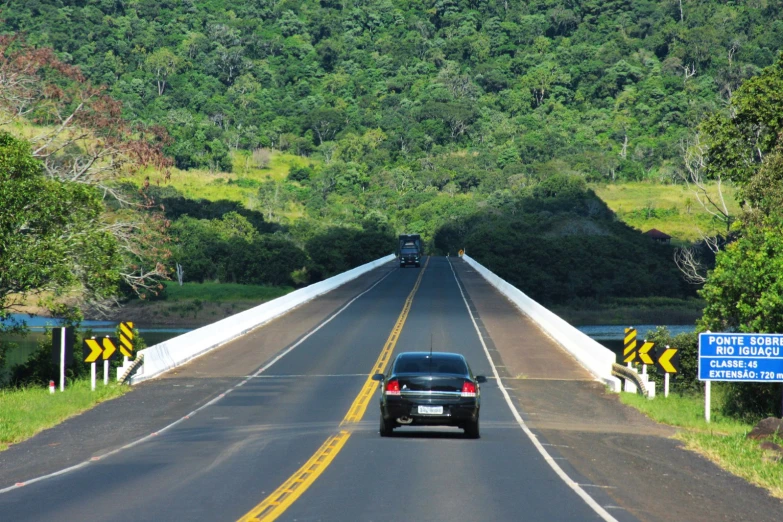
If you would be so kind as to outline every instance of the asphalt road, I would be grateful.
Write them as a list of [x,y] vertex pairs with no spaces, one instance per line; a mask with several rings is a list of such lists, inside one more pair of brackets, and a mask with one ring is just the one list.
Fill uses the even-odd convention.
[[[362,388],[422,269],[392,270],[386,278],[272,366],[256,376],[233,383],[229,394],[172,428],[144,442],[63,475],[27,485],[0,495],[0,519],[19,521],[63,520],[138,521],[162,520],[231,521],[244,516],[302,466],[326,440],[340,430],[340,424]],[[379,438],[377,393],[373,397],[362,421],[347,427],[353,434],[315,482],[283,514],[278,520],[370,521],[397,520],[601,520],[600,516],[557,475],[518,424],[493,378],[482,387],[481,440],[464,439],[460,430],[451,428],[401,428],[390,439]],[[469,315],[450,265],[445,258],[433,258],[425,270],[394,352],[413,350],[455,351],[465,354],[476,373],[492,376],[492,368]],[[608,503],[600,491],[593,495],[599,505]],[[627,512],[620,512],[617,520],[634,520]],[[257,367],[246,368],[250,375]]]

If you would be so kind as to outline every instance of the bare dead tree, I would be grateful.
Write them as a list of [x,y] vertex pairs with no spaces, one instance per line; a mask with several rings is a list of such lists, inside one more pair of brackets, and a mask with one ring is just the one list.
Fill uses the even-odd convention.
[[[727,236],[730,229],[733,218],[725,199],[720,175],[714,180],[714,184],[711,188],[705,176],[706,162],[708,147],[701,139],[700,135],[696,133],[687,141],[681,142],[684,170],[680,172],[680,177],[693,194],[699,206],[712,217],[723,224]],[[702,261],[695,247],[681,247],[674,252],[674,261],[686,281],[691,284],[703,284],[707,277],[707,268]],[[699,228],[698,232],[704,246],[714,254],[718,253],[721,247],[719,237],[713,233],[707,233]]]
[[687,80],[696,75],[696,69],[695,64],[687,64],[682,66],[684,73],[684,82],[687,82]]
[[[695,247],[682,247],[675,250],[674,259],[676,265],[682,274],[685,280],[690,284],[700,285],[706,282],[708,267],[704,264],[699,256]],[[719,249],[718,239],[715,236],[709,237],[704,236],[704,243],[713,253],[717,253]]]
[[705,211],[725,225],[727,232],[733,219],[726,202],[722,187],[722,180],[719,174],[715,180],[715,189],[711,192],[705,177],[707,145],[701,141],[700,135],[696,132],[689,142],[681,142],[681,149],[683,153],[683,164],[685,169],[681,176],[686,185],[693,193],[698,203]]

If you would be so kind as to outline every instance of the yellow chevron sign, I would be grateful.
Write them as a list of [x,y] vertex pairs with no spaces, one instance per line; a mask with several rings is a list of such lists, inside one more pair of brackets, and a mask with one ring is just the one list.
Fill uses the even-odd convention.
[[664,373],[678,373],[679,360],[678,349],[668,347],[659,353],[657,365]]
[[133,357],[133,340],[134,336],[133,329],[133,322],[122,322],[119,327],[120,329],[120,344],[119,348],[120,352],[123,356],[129,357]]
[[117,345],[118,343],[116,338],[105,337],[101,339],[84,339],[84,353],[88,348],[91,352],[85,355],[84,362],[91,363],[98,361],[100,359],[105,361],[110,360],[117,350]]
[[632,327],[627,327],[629,328],[625,328],[624,345],[623,354],[623,363],[632,363],[636,358],[636,347],[637,343],[636,341],[637,333],[636,329]]
[[643,364],[650,365],[654,364],[654,361],[649,353],[652,349],[655,343],[645,341],[639,349],[638,354],[639,358]]
[[95,362],[99,359],[103,352],[103,349],[99,343],[99,341],[95,339],[84,339],[84,348],[90,350],[90,353],[85,355],[84,362],[89,363]]

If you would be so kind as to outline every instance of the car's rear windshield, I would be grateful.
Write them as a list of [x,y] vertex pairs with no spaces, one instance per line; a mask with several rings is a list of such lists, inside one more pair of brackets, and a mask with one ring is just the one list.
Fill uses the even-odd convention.
[[396,360],[394,368],[394,373],[434,373],[466,375],[468,372],[466,363],[461,357],[452,355],[444,355],[433,353],[431,361],[428,353],[424,354],[406,354],[401,356]]
[[401,253],[406,254],[414,254],[418,253],[418,250],[415,248],[403,248],[401,252]]

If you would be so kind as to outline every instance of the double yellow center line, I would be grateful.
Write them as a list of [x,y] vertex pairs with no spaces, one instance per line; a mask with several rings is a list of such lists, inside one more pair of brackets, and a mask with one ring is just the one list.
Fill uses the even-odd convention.
[[[325,470],[349,439],[351,432],[346,429],[341,429],[337,434],[330,436],[308,461],[277,489],[237,522],[270,522],[275,520],[303,494],[309,487]],[[376,373],[384,373],[410,310],[414,298],[429,262],[429,257],[406,300],[402,310],[372,370],[368,375],[364,385],[340,424],[340,429],[359,422],[365,413],[377,384],[371,377]]]

